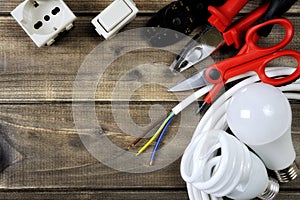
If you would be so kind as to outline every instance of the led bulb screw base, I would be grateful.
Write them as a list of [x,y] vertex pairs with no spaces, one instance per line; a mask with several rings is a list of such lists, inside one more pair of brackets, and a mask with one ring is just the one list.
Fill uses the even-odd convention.
[[270,178],[269,181],[268,185],[266,189],[263,194],[262,194],[257,197],[263,200],[267,200],[274,199],[275,197],[279,192],[279,187],[280,187],[277,181],[273,179]]
[[282,170],[279,170],[275,171],[275,173],[279,182],[284,183],[290,182],[290,181],[294,180],[297,176],[299,172],[299,170],[297,165],[294,161],[290,166]]

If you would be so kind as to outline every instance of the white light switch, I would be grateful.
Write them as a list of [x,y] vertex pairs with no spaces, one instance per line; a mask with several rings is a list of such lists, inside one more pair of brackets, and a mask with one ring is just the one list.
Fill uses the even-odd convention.
[[128,23],[134,19],[138,11],[138,10],[135,5],[135,3],[131,0],[116,0],[105,9],[96,17],[92,20],[92,24],[96,27],[96,31],[106,39],[110,38]]
[[[110,31],[117,25],[122,21],[128,16],[132,13],[132,11],[128,5],[123,1],[115,1],[106,9],[101,13],[101,15],[98,20],[101,25],[102,23],[103,28],[108,32]],[[111,14],[114,13],[114,15]]]

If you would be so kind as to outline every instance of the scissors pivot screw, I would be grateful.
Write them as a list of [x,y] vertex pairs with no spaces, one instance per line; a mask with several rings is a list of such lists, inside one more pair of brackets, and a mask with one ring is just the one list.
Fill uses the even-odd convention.
[[217,69],[213,69],[209,71],[209,77],[213,80],[218,80],[219,79],[221,75],[219,70]]

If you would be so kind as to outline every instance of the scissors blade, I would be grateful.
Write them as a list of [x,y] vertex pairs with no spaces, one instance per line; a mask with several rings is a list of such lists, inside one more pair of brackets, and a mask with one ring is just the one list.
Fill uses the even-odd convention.
[[170,66],[171,71],[176,71],[181,72],[195,65],[211,55],[214,51],[224,44],[224,39],[221,33],[214,27],[209,26],[211,27],[208,27],[198,35],[197,36],[198,44],[195,40],[189,42],[183,49],[179,55]]
[[189,77],[179,82],[168,90],[170,92],[174,92],[185,91],[202,87],[208,85],[209,83],[206,79],[204,75],[205,75],[205,70],[207,69],[204,69],[200,71],[195,73]]

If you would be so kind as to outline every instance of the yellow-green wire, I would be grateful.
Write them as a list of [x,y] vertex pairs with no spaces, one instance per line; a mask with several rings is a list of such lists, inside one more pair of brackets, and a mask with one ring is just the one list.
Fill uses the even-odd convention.
[[137,154],[138,155],[140,154],[147,149],[147,148],[159,135],[163,129],[164,127],[168,122],[175,114],[172,111],[170,114],[164,121],[157,131],[147,143],[141,148],[140,149]]

